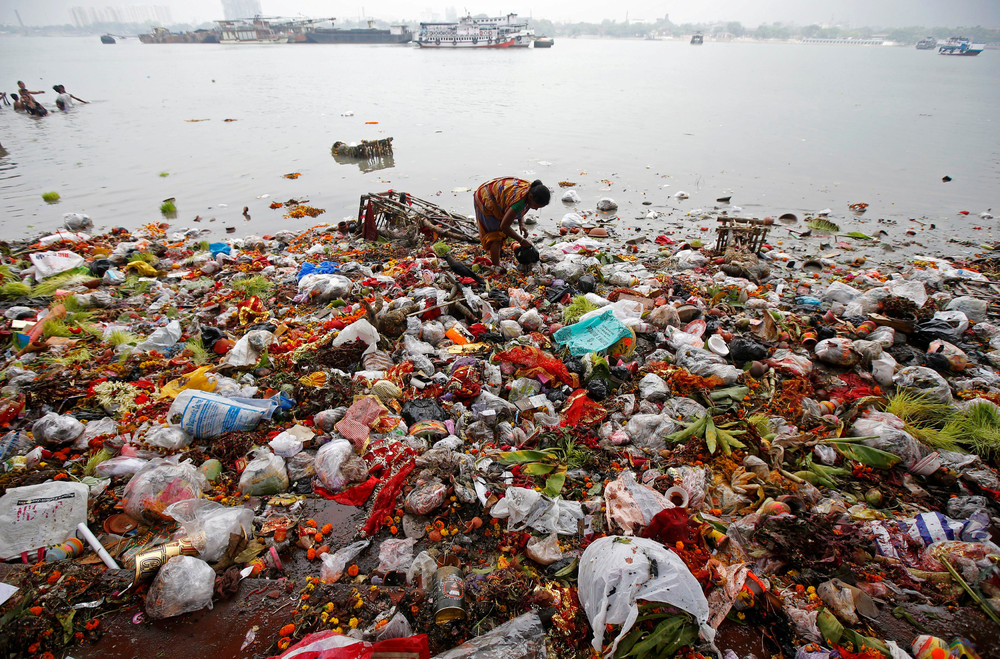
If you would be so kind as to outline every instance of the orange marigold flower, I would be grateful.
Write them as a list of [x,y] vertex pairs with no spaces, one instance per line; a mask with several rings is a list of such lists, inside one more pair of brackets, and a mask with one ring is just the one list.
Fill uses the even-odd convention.
[[43,607],[39,606],[35,605],[37,606],[30,607],[29,610],[32,614],[38,616],[39,614],[40,616],[43,611]]
[[332,524],[328,523],[322,527],[321,532],[325,535],[327,535],[331,533],[333,529]]
[[359,568],[356,564],[352,564],[348,569],[347,571],[349,575],[349,576],[353,577],[357,576],[359,572]]
[[290,623],[285,625],[281,628],[279,632],[280,636],[290,636],[295,630],[295,625]]

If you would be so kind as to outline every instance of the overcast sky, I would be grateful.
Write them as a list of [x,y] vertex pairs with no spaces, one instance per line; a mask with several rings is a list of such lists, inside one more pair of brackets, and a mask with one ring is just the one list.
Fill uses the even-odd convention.
[[[852,26],[899,27],[920,25],[949,27],[966,26],[1000,27],[1000,0],[624,0],[613,2],[598,0],[392,0],[371,0],[365,3],[333,2],[329,0],[261,0],[262,11],[268,15],[322,17],[354,19],[364,15],[382,20],[443,18],[449,7],[460,15],[467,11],[473,14],[503,15],[509,13],[562,22],[599,22],[605,19],[621,22],[626,19],[651,21],[668,14],[673,23],[723,21],[738,21],[751,28],[763,23],[782,22],[800,24],[848,24]],[[76,6],[164,5],[169,7],[174,21],[195,23],[223,18],[222,4],[217,0],[6,0],[0,0],[0,23],[17,24],[16,10],[27,25],[70,24],[69,8]]]

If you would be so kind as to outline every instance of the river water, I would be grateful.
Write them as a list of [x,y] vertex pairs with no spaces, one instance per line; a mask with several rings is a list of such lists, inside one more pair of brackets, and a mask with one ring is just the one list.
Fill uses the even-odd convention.
[[[989,208],[1000,209],[1000,50],[970,58],[944,57],[914,48],[710,42],[698,48],[683,41],[638,41],[560,38],[551,49],[442,52],[402,46],[326,45],[143,45],[133,38],[103,46],[97,38],[0,38],[0,53],[8,94],[22,78],[30,89],[49,90],[38,99],[54,111],[53,83],[92,103],[38,120],[0,108],[0,142],[8,153],[0,158],[0,239],[15,239],[60,227],[65,211],[87,212],[99,227],[130,227],[161,220],[160,201],[174,197],[178,211],[171,228],[202,227],[224,236],[223,227],[235,227],[237,235],[299,229],[356,214],[361,193],[400,189],[463,213],[472,213],[470,188],[501,174],[541,179],[559,193],[558,181],[574,181],[585,210],[605,196],[619,203],[618,235],[715,224],[695,216],[719,205],[715,199],[731,195],[734,215],[761,217],[789,212],[802,216],[827,208],[844,231],[887,232],[886,242],[907,240],[906,230],[916,230],[914,250],[955,255],[971,253],[961,241],[992,242],[996,222],[978,217]],[[329,152],[333,142],[394,137],[394,166],[374,171],[336,161]],[[269,203],[302,198],[327,212],[318,219],[285,219]],[[541,211],[541,227],[552,227],[570,209],[557,201]],[[59,204],[46,204],[40,196],[51,190],[62,195]],[[858,201],[870,206],[859,219],[847,208]]]

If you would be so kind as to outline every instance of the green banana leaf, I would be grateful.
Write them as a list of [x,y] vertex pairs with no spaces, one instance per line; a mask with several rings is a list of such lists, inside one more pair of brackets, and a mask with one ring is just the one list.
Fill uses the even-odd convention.
[[556,466],[534,462],[525,464],[522,469],[522,473],[528,475],[537,476],[549,474],[555,470]]
[[808,221],[807,226],[816,231],[836,233],[840,231],[840,226],[831,221],[820,218]]
[[548,453],[543,451],[531,450],[520,450],[518,451],[503,452],[499,454],[498,461],[502,464],[513,464],[527,462],[535,462],[547,460],[552,456]]
[[858,239],[869,240],[874,240],[874,238],[863,233],[859,232],[848,232],[841,235]]
[[836,441],[830,441],[829,444],[834,446],[838,450],[847,458],[868,466],[884,470],[888,470],[901,461],[900,457],[882,450],[856,443]]
[[542,494],[554,498],[560,494],[566,479],[566,470],[563,466],[560,470],[548,477],[545,488],[542,490]]

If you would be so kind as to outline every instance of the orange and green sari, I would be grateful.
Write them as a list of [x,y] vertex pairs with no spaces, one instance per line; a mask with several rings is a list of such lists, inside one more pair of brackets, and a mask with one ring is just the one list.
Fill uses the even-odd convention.
[[482,246],[487,250],[498,241],[502,244],[508,236],[499,230],[501,221],[508,210],[514,209],[515,219],[522,217],[527,209],[527,198],[531,182],[515,177],[500,177],[482,184],[474,194],[474,203]]

